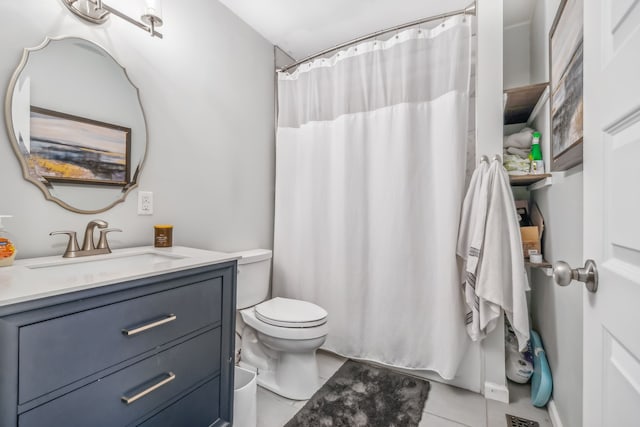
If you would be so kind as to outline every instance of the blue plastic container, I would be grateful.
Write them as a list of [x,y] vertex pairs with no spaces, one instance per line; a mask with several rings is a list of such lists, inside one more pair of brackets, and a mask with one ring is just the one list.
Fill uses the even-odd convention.
[[533,347],[533,357],[534,371],[532,377],[531,400],[533,405],[537,407],[544,407],[548,402],[552,392],[552,378],[550,369],[542,343],[541,339],[537,332],[531,330],[530,335],[531,346]]

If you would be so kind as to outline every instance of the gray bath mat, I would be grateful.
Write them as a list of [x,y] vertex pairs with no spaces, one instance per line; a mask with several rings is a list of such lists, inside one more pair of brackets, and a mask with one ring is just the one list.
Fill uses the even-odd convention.
[[287,423],[284,427],[416,427],[420,420],[430,387],[429,382],[383,368],[348,360],[311,398],[301,410]]

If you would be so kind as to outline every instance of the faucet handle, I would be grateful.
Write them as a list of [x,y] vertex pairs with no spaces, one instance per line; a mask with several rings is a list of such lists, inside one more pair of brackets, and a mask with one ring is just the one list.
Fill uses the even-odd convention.
[[63,257],[75,257],[75,255],[80,249],[77,240],[75,231],[54,231],[48,234],[51,236],[62,234],[68,235],[69,237],[68,243]]
[[122,230],[117,228],[108,228],[104,229],[99,229],[100,234],[99,241],[96,249],[107,249],[108,253],[112,253],[111,252],[107,239],[107,233],[112,232],[122,232]]

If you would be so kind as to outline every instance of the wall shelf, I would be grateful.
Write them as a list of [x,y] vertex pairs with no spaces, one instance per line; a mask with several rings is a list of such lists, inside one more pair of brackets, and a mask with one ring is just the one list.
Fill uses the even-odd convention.
[[[530,186],[537,183],[547,180],[550,182],[546,185],[550,185],[551,181],[551,176],[550,172],[545,174],[523,175],[510,175],[510,184],[513,186]],[[532,189],[537,189],[536,187]]]
[[553,268],[552,264],[544,260],[543,261],[542,263],[532,263],[529,261],[525,260],[525,266],[528,268],[537,268],[542,270],[545,275],[551,277],[553,274]]
[[539,109],[540,101],[548,92],[548,82],[535,84],[504,90],[504,125],[531,122],[535,115]]
[[[505,135],[511,134],[518,131],[526,126],[530,126],[544,106],[548,99],[549,93],[549,82],[534,84],[504,90],[504,103],[503,122]],[[551,185],[551,174],[538,174],[534,175],[510,175],[510,182],[513,187],[522,187],[527,186],[528,191],[536,190]]]

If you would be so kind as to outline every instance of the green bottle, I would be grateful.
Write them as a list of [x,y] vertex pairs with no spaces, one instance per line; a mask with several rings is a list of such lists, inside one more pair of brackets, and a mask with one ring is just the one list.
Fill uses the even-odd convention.
[[536,131],[531,135],[533,136],[532,143],[531,151],[529,156],[531,164],[530,169],[530,173],[535,174],[544,174],[544,163],[542,159],[542,154],[539,142],[540,142],[541,133]]

